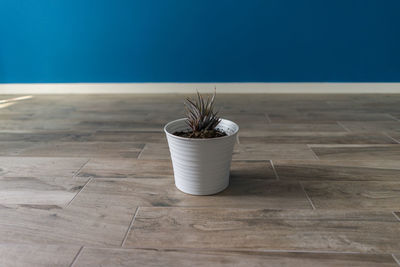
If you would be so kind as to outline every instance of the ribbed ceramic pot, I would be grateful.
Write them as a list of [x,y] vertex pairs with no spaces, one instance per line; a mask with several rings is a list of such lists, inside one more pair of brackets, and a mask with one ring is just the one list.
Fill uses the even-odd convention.
[[222,119],[216,128],[226,132],[227,136],[215,138],[200,139],[180,137],[172,134],[177,131],[188,131],[189,129],[186,123],[186,119],[180,119],[168,123],[164,128],[167,138],[173,166],[175,182],[176,187],[183,192],[194,195],[208,195],[215,194],[225,189],[229,184],[229,176],[233,150],[239,128],[237,124],[231,121]]

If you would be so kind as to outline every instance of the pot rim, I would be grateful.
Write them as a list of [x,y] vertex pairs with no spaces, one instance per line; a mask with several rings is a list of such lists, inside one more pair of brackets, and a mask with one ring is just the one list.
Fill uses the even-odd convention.
[[174,135],[174,134],[167,131],[167,127],[171,125],[186,119],[187,118],[182,118],[180,119],[179,119],[171,121],[164,126],[164,132],[165,132],[167,136],[180,140],[192,141],[199,142],[203,142],[220,140],[234,137],[238,132],[239,131],[239,127],[235,122],[225,119],[221,118],[221,122],[223,121],[231,123],[235,125],[236,127],[236,131],[232,134],[220,137],[212,138],[194,138],[182,137]]

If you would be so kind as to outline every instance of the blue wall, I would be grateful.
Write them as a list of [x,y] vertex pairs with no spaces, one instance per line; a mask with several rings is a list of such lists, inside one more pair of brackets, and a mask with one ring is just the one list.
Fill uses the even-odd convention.
[[357,82],[400,82],[400,0],[394,0],[86,0],[0,0],[0,83],[58,82],[304,82],[308,81]]

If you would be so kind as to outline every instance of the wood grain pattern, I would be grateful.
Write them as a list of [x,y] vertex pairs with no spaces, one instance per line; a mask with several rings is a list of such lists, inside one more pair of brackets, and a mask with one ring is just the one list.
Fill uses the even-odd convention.
[[397,145],[308,145],[315,153],[320,159],[335,160],[375,160],[383,158],[387,160],[400,160],[400,145],[396,144]]
[[80,246],[52,245],[39,245],[17,244],[0,244],[0,266],[21,267],[25,266],[40,267],[46,266],[51,267],[56,267],[69,266],[72,262],[75,256],[79,252]]
[[239,142],[234,149],[230,186],[220,194],[204,197],[186,195],[175,188],[171,161],[163,127],[167,122],[183,117],[183,95],[38,95],[28,100],[0,105],[0,266],[69,266],[83,245],[75,266],[314,266],[396,266],[396,259],[400,259],[400,180],[400,105],[400,95],[302,95],[226,94],[218,95],[217,102],[221,116],[235,121],[240,125]]
[[162,122],[142,121],[137,122],[135,121],[124,121],[114,120],[110,121],[96,120],[81,120],[77,125],[73,125],[74,128],[83,129],[107,130],[115,130],[115,129],[131,131],[146,131],[144,132],[153,131],[160,131],[161,133],[163,127],[166,123]]
[[299,183],[295,182],[285,182],[266,179],[256,179],[241,177],[232,177],[229,187],[221,193],[216,195],[205,197],[185,194],[176,189],[172,179],[131,179],[127,178],[111,179],[104,178],[94,180],[86,186],[84,190],[75,198],[71,206],[80,205],[78,206],[95,207],[99,206],[106,207],[117,207],[122,210],[126,207],[125,213],[132,213],[132,207],[140,206],[179,207],[252,207],[269,208],[292,209],[312,209]]
[[392,256],[398,265],[400,265],[400,254],[394,255],[393,253]]
[[111,142],[57,142],[55,143],[40,143],[33,147],[26,149],[22,152],[19,153],[19,155],[24,156],[37,156],[41,157],[45,156],[62,157],[112,157],[133,158],[137,158],[144,146],[144,144],[127,142],[117,142],[119,143]]
[[348,133],[336,132],[329,133],[325,132],[315,133],[287,132],[279,133],[281,132],[271,133],[266,132],[259,136],[245,137],[247,136],[241,136],[240,139],[241,144],[275,144],[273,143],[280,144],[397,144],[397,142],[385,135],[381,133],[370,134],[358,133]]
[[66,206],[84,186],[88,179],[88,178],[73,177],[75,178],[57,177],[0,177],[0,204],[18,204],[53,205]]
[[270,161],[233,161],[231,164],[231,168],[230,177],[234,179],[244,179],[242,180],[251,179],[274,180],[278,179],[277,178],[273,169]]
[[47,120],[44,118],[37,118],[35,119],[23,120],[7,119],[3,119],[0,125],[0,131],[9,133],[12,132],[29,132],[36,131],[34,132],[53,131],[65,131],[69,132],[72,129],[81,131],[93,129],[93,127],[88,127],[88,125],[81,124],[81,121],[76,121],[59,119]]
[[3,142],[17,141],[24,142],[39,142],[60,141],[89,141],[92,134],[91,132],[84,132],[52,131],[22,132],[21,132],[0,132],[0,141]]
[[263,136],[269,134],[275,135],[280,134],[303,133],[305,134],[310,133],[325,133],[327,132],[344,133],[348,131],[335,122],[314,124],[312,123],[261,123],[254,123],[249,119],[246,126],[239,124],[240,126],[239,137],[256,137]]
[[138,158],[142,160],[170,160],[170,154],[169,149],[167,143],[146,143]]
[[269,123],[269,121],[265,113],[237,113],[227,112],[219,111],[224,114],[224,118],[228,119],[229,120],[234,121],[238,124],[245,126],[251,126],[255,124],[258,125],[263,125]]
[[88,180],[88,178],[74,177],[77,172],[88,160],[84,158],[67,158],[13,157],[0,157],[0,204],[31,204],[56,205],[63,206],[67,205],[80,190]]
[[132,230],[129,235],[124,247],[173,248],[239,249],[304,250],[345,252],[344,251],[375,253],[394,253],[400,250],[400,224],[391,213],[366,211],[317,211],[304,210],[286,211],[259,209],[193,208],[150,208],[144,207],[139,209]]
[[399,111],[397,106],[393,107],[393,108],[389,110],[389,116],[390,116],[399,122],[400,122],[400,111]]
[[400,143],[400,129],[399,132],[388,132],[387,135],[389,136],[398,143]]
[[48,177],[70,177],[74,176],[77,172],[89,159],[87,158],[69,158],[47,157],[0,157],[0,177],[41,177],[39,178]]
[[365,254],[339,254],[317,253],[263,252],[222,252],[200,251],[168,250],[163,250],[159,251],[138,249],[106,249],[84,248],[75,266],[177,266],[214,266],[218,267],[227,266],[237,266],[241,267],[254,266],[295,266],[299,267],[326,266],[330,267],[339,266],[357,266],[361,267],[368,266],[390,266],[395,267],[396,264],[390,255]]
[[147,142],[156,143],[166,143],[166,138],[164,132],[158,131],[139,131],[141,132],[135,131],[111,131],[113,130],[106,131],[97,131],[87,139],[93,141],[121,142],[128,142],[149,143]]
[[233,154],[233,160],[257,160],[280,159],[307,159],[312,160],[316,158],[313,152],[307,145],[297,144],[239,144],[241,145],[236,145]]
[[356,182],[334,181],[318,182],[303,182],[305,190],[316,208],[331,209],[338,209],[342,210],[347,209],[359,209],[382,210],[387,210],[392,211],[400,206],[400,181],[392,182],[382,181],[376,182],[370,181]]
[[392,117],[387,114],[381,113],[377,113],[372,111],[366,112],[355,111],[351,109],[336,111],[338,110],[331,111],[321,110],[321,108],[317,109],[319,110],[311,111],[300,112],[297,110],[288,112],[288,109],[283,108],[279,110],[266,111],[272,122],[311,122],[316,123],[320,122],[337,121],[396,121]]
[[0,243],[29,244],[68,244],[81,245],[104,246],[120,246],[131,221],[133,213],[129,215],[118,211],[118,209],[95,207],[97,208],[74,205],[64,209],[58,206],[50,205],[22,205],[18,206],[0,205]]
[[92,158],[80,171],[78,175],[79,177],[108,178],[164,178],[168,177],[172,178],[173,176],[172,164],[170,160],[139,160],[135,159],[113,158]]
[[399,161],[388,160],[384,161],[354,161],[332,160],[307,161],[295,160],[275,160],[274,165],[278,175],[281,180],[317,181],[395,181],[399,181],[400,173],[400,166]]
[[38,144],[34,142],[20,142],[14,141],[16,142],[0,142],[0,156],[19,156],[24,151],[30,148],[37,146]]
[[[311,208],[300,186],[297,182],[280,182],[276,181],[276,176],[269,161],[234,161],[231,167],[231,180],[230,187],[220,194],[206,197],[186,195],[175,188],[173,179],[171,175],[162,176],[161,172],[157,175],[144,178],[139,175],[128,175],[130,178],[122,178],[117,174],[117,179],[101,177],[103,179],[96,179],[90,182],[80,194],[76,197],[71,205],[75,205],[89,207],[117,207],[125,213],[133,213],[132,207],[141,206],[218,206],[223,207],[227,206],[234,207],[238,206],[245,207],[249,207],[256,206],[261,207],[302,208],[309,209]],[[128,166],[139,166],[143,162],[148,162],[137,160],[134,165],[128,165],[133,162],[125,162]],[[91,166],[100,166],[104,163],[102,159]],[[155,165],[154,161],[150,161],[151,165]],[[160,179],[163,177],[169,177],[165,179]],[[97,170],[100,174],[102,170]],[[130,172],[134,172],[133,168]]]
[[[233,160],[258,160],[281,159],[316,159],[316,158],[313,152],[307,145],[301,144],[264,144],[259,143],[255,144],[236,144],[233,155]],[[157,160],[162,159],[170,159],[169,149],[167,144],[146,143],[145,147],[139,157],[139,159]]]
[[400,131],[400,122],[398,121],[376,121],[372,122],[364,121],[340,121],[340,124],[352,131],[356,131],[360,132],[361,131],[368,132],[389,131]]

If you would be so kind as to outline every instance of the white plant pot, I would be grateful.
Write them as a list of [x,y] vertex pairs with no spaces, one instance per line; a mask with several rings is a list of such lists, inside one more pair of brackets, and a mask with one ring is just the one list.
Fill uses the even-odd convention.
[[233,150],[239,128],[237,124],[228,120],[222,119],[216,128],[226,132],[227,136],[215,138],[200,139],[180,137],[172,134],[177,131],[188,131],[189,129],[186,123],[186,119],[180,119],[168,123],[164,128],[167,138],[173,166],[175,182],[176,187],[183,192],[194,195],[208,195],[215,194],[225,189],[229,184],[229,176]]

